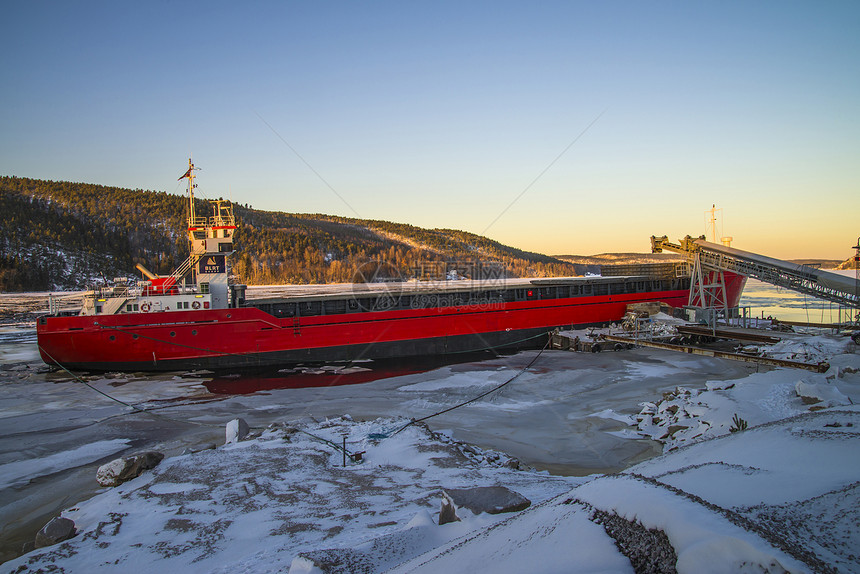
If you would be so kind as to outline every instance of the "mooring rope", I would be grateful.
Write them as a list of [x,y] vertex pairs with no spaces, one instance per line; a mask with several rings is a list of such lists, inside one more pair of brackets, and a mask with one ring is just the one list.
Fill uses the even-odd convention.
[[[452,411],[481,399],[499,390],[512,382],[529,369],[549,346],[551,341],[548,336],[552,333],[548,331],[533,336],[500,345],[486,347],[469,351],[459,351],[451,354],[489,350],[508,346],[544,336],[548,337],[547,342],[541,350],[521,369],[514,375],[504,382],[487,391],[468,400],[421,418],[413,419],[389,435],[380,435],[379,438],[386,438],[397,434],[412,425]],[[141,413],[166,421],[217,428],[222,426],[185,420],[180,420],[151,412],[126,402],[96,388],[64,366],[40,345],[37,347],[43,352],[61,369],[85,386],[109,399]],[[348,456],[353,456],[341,446],[305,431],[300,431],[328,444],[339,450],[344,450]],[[160,341],[165,343],[179,345],[185,347],[190,346],[168,341]],[[100,325],[100,326],[125,332],[123,329]],[[153,340],[159,341],[151,337],[140,335]]]
[[[189,424],[214,428],[222,428],[224,425],[218,425],[185,420],[180,420],[154,413],[149,410],[141,408],[117,398],[96,388],[64,366],[52,356],[49,352],[39,345],[39,349],[43,351],[58,367],[67,373],[77,381],[83,384],[90,389],[100,394],[109,399],[132,409],[137,412],[142,413],[163,420],[173,422]],[[301,429],[296,430],[339,451],[343,452],[349,457],[354,460],[356,454],[351,452],[335,442]],[[170,405],[173,406],[183,406],[181,405]]]
[[[109,394],[95,387],[82,378],[71,371],[63,365],[56,359],[45,349],[41,345],[37,345],[39,349],[43,352],[61,369],[70,375],[73,379],[112,401],[116,402],[129,408],[136,412],[144,414],[160,420],[184,424],[188,424],[213,428],[219,428],[223,425],[218,425],[187,420],[182,420],[176,419],[155,413],[148,409],[143,409],[135,405],[128,403]],[[172,406],[182,406],[180,405],[169,405]],[[159,407],[163,409],[168,407]]]
[[[454,410],[479,400],[484,397],[502,388],[512,382],[520,376],[534,364],[541,355],[549,346],[550,340],[548,339],[544,347],[533,357],[531,361],[512,377],[495,387],[468,400],[429,415],[417,419],[413,419],[389,435],[387,436],[394,436],[412,425],[446,413]],[[546,331],[545,336],[551,333]]]

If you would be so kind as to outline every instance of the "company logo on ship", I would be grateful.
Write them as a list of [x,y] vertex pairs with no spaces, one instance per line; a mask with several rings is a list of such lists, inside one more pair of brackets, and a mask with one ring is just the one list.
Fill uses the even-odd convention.
[[218,256],[205,256],[199,260],[199,273],[206,274],[225,273],[225,256],[220,255]]

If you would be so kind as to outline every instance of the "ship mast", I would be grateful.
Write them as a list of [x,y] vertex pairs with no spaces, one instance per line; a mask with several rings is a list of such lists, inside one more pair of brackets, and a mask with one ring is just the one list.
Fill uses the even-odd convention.
[[[188,163],[189,167],[184,175],[179,179],[188,178],[189,207],[187,223],[189,246],[193,258],[193,242],[194,236],[193,229],[195,226],[195,213],[194,190],[196,186],[194,183],[194,173],[195,169],[191,158],[189,157]],[[196,266],[192,266],[190,270],[192,283],[196,283],[196,279],[197,273]]]
[[194,194],[194,168],[191,157],[189,159],[189,168],[187,172],[190,205],[189,208],[189,216],[188,227],[193,227],[195,219]]

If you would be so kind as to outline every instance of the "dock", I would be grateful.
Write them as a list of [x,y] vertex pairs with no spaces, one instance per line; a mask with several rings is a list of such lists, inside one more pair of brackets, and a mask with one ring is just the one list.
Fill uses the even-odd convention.
[[660,349],[738,361],[781,367],[786,367],[806,370],[819,373],[826,372],[831,366],[825,362],[814,364],[788,360],[715,350],[691,345],[682,345],[624,337],[616,335],[605,335],[603,339],[610,342],[614,342],[626,345],[630,345]]
[[661,330],[665,333],[667,325],[659,324],[661,328],[656,330],[626,331],[618,333],[595,331],[588,332],[562,331],[551,334],[550,347],[554,349],[584,352],[620,351],[640,347],[651,348],[777,367],[786,367],[822,373],[830,369],[827,362],[811,363],[715,349],[704,346],[719,340],[733,340],[768,345],[780,342],[784,338],[764,333],[757,329],[733,327],[710,328],[697,325],[671,325],[672,334],[658,334]]

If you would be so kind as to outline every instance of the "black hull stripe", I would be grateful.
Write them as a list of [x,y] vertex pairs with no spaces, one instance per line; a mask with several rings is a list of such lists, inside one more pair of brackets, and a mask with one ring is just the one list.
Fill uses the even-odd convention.
[[242,355],[228,355],[145,362],[100,362],[63,364],[68,369],[92,371],[169,371],[203,369],[217,371],[232,369],[256,369],[308,363],[344,362],[366,359],[380,359],[447,355],[489,350],[504,351],[539,348],[545,345],[547,335],[554,327],[539,328],[386,342],[299,349]]

